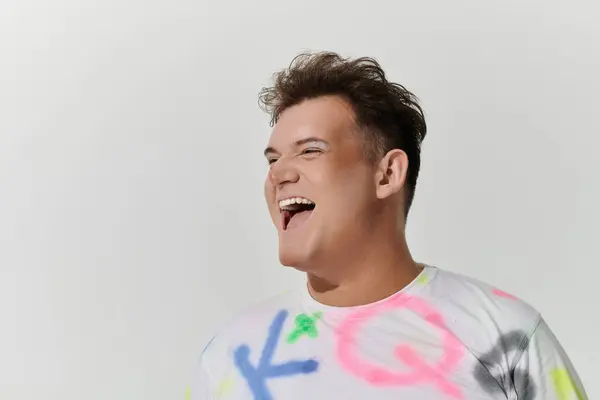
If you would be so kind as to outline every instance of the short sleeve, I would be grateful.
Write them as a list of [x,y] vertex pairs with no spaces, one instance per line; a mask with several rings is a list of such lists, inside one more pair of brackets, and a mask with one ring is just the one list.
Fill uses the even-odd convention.
[[191,392],[191,400],[210,400],[209,392],[210,381],[209,377],[208,372],[201,356],[199,361],[198,361],[195,369]]
[[519,359],[512,372],[518,400],[531,400],[535,398],[549,400],[587,400],[588,398],[581,381],[566,353],[551,330],[543,319],[541,319]]
[[206,358],[207,356],[207,352],[215,339],[214,336],[205,346],[196,365],[192,386],[191,400],[210,400],[210,385],[211,385]]

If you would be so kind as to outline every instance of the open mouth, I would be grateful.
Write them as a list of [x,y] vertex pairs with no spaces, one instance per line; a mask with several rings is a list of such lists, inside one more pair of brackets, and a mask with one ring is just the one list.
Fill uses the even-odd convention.
[[282,218],[282,226],[284,231],[298,226],[304,222],[309,218],[316,206],[314,202],[308,199],[300,197],[296,197],[283,200],[279,202]]

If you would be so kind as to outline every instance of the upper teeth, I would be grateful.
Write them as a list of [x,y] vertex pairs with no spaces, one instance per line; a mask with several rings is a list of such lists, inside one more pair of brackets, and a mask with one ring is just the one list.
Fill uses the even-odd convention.
[[280,208],[282,208],[288,206],[292,204],[315,204],[312,201],[305,198],[297,197],[293,198],[291,198],[283,200],[282,199],[279,203]]

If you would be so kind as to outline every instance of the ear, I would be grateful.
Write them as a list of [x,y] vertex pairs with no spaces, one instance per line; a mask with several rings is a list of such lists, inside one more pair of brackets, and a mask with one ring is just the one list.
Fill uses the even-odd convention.
[[408,158],[406,153],[399,149],[392,149],[380,161],[377,169],[376,180],[376,194],[379,199],[383,199],[388,197],[401,191],[405,183],[408,167]]

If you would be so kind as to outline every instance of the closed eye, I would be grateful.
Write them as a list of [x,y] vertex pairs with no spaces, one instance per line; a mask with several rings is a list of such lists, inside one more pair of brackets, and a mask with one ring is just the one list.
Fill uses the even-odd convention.
[[316,148],[308,148],[304,150],[303,149],[302,154],[320,153],[324,152],[323,151],[322,149]]
[[[300,154],[301,155],[307,155],[321,153],[325,152],[321,149],[319,148],[307,148],[303,150],[302,150]],[[268,164],[271,165],[278,161],[278,158],[272,157],[268,157],[267,160]]]

